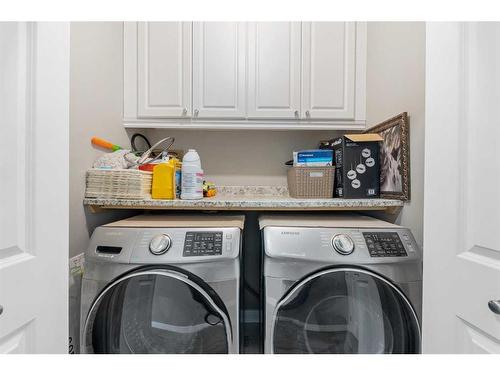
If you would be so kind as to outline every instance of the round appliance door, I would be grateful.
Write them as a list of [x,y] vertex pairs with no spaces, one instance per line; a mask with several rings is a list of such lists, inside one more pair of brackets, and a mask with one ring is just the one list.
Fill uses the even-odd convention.
[[231,341],[231,326],[225,307],[213,290],[200,279],[191,274],[177,269],[167,268],[137,269],[119,278],[104,289],[93,303],[85,322],[83,348],[88,353],[212,353],[228,353]]
[[305,278],[294,286],[277,305],[272,327],[273,336],[271,345],[273,353],[420,353],[420,329],[416,313],[405,295],[394,285],[384,278],[367,270],[354,268],[334,268],[321,271]]

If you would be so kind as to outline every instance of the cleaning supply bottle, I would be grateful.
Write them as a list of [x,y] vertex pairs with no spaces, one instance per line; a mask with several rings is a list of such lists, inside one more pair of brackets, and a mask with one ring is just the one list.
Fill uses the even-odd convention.
[[176,195],[175,180],[175,164],[169,161],[170,162],[162,162],[155,166],[153,170],[152,189],[152,195],[151,193],[153,199],[174,199]]
[[193,149],[189,149],[187,153],[183,157],[181,170],[182,174],[181,178],[182,182],[181,199],[203,199],[203,171],[201,168],[201,162],[198,153]]

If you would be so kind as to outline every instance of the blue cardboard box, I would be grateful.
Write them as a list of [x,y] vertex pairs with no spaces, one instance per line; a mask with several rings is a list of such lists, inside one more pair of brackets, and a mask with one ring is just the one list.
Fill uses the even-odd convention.
[[333,166],[333,150],[317,149],[312,150],[307,150],[297,151],[293,153],[293,165],[296,166]]

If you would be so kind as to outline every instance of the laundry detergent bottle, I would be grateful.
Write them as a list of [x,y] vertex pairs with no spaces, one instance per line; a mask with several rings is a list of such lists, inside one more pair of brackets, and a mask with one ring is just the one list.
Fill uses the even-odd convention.
[[204,176],[199,155],[194,149],[189,149],[183,158],[181,172],[182,170],[181,184],[182,188],[181,193],[181,199],[186,199],[190,200],[201,199],[203,198],[203,182]]

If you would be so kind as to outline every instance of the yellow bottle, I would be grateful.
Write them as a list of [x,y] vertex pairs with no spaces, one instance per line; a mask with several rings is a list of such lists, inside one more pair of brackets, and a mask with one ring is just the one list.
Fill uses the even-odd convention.
[[161,163],[154,167],[153,171],[152,188],[152,199],[175,199],[175,164],[170,162],[167,163]]

